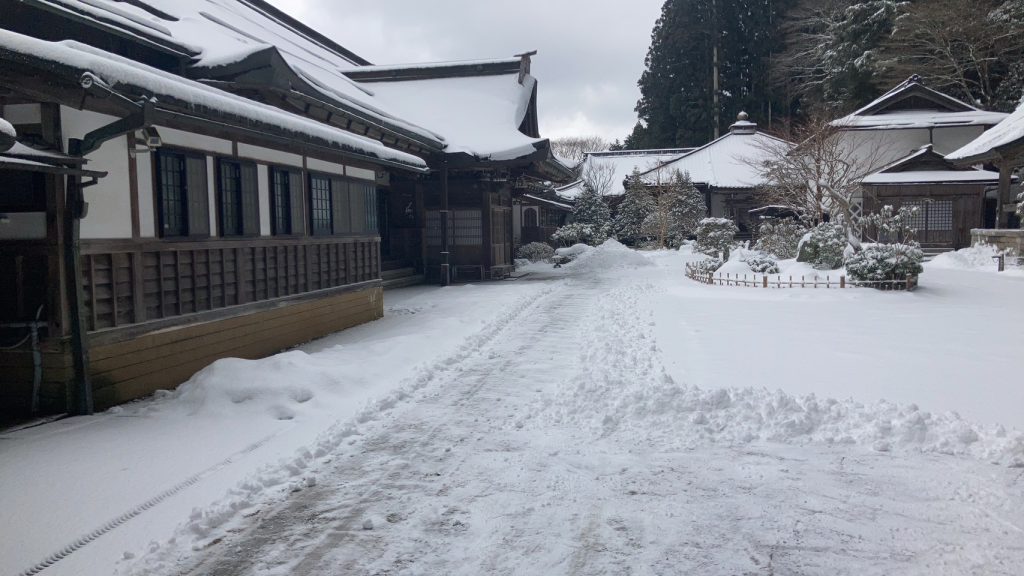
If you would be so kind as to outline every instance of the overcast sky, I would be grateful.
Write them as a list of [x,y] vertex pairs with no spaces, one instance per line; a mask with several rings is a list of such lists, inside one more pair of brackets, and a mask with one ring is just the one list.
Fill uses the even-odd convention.
[[521,0],[505,3],[482,0],[269,0],[277,6],[375,64],[386,64],[507,57],[530,50],[539,50],[533,61],[532,74],[539,80],[539,107],[541,135],[547,137],[596,134],[612,140],[625,138],[637,120],[634,109],[639,94],[636,84],[643,69],[651,32],[663,0]]

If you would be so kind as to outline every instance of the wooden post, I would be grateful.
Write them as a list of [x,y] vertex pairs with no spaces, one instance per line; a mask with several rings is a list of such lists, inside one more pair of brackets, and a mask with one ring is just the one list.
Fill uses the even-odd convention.
[[1003,208],[1004,199],[1009,198],[1010,194],[1010,189],[1011,179],[1013,168],[1005,161],[999,164],[999,183],[997,196],[996,211],[995,228],[998,229],[1002,228]]
[[768,277],[767,275],[763,277],[763,288],[768,288]]
[[840,288],[844,288],[846,287],[845,276],[843,275],[844,276],[840,276]]

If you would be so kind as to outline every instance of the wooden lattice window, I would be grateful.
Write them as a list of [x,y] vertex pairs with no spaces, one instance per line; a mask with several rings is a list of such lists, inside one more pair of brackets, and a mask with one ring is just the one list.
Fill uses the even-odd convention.
[[310,175],[310,205],[311,227],[313,235],[329,235],[333,233],[332,205],[331,180],[327,177],[316,175]]

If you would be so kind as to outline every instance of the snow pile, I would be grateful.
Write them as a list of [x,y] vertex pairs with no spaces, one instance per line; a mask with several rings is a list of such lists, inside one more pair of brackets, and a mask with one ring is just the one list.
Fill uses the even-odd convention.
[[981,244],[951,252],[942,253],[933,258],[926,266],[935,268],[996,271],[997,267],[994,257],[999,254],[998,248],[992,245]]
[[176,390],[162,393],[163,399],[155,408],[182,411],[191,414],[222,415],[230,418],[243,414],[264,414],[279,420],[293,420],[305,410],[319,405],[325,394],[342,392],[345,388],[344,373],[327,355],[312,355],[299,350],[292,350],[263,359],[253,360],[229,358],[219,360],[201,370]]
[[573,271],[579,273],[598,273],[608,271],[653,266],[652,262],[641,253],[625,246],[616,240],[610,239],[594,249],[587,246],[585,251],[579,244],[568,249],[578,252],[572,263]]
[[0,118],[0,133],[11,138],[16,138],[17,134],[13,126],[8,122],[2,118]]
[[[679,383],[667,374],[659,358],[658,347],[648,327],[654,323],[653,313],[649,308],[645,317],[636,315],[652,297],[650,284],[620,288],[604,295],[599,302],[602,312],[592,326],[582,331],[587,340],[581,343],[583,372],[571,382],[537,404],[541,419],[589,430],[596,437],[610,436],[667,450],[692,448],[698,445],[766,441],[793,444],[818,443],[859,445],[881,452],[904,450],[968,456],[1010,466],[1024,466],[1024,432],[1007,430],[1000,426],[983,427],[971,424],[955,413],[935,414],[918,409],[916,405],[902,405],[889,402],[865,403],[852,400],[821,399],[813,395],[795,396],[776,390],[740,387],[705,389]],[[751,369],[785,371],[769,365]],[[737,349],[737,361],[742,361],[742,353]]]

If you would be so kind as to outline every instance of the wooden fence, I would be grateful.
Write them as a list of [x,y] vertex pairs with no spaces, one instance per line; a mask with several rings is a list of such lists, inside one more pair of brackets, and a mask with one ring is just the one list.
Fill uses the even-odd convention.
[[833,277],[827,275],[824,279],[814,276],[809,279],[805,276],[790,276],[766,274],[737,274],[709,272],[701,271],[693,263],[686,263],[686,276],[694,281],[710,285],[762,288],[805,288],[842,289],[860,287],[868,287],[883,290],[912,291],[917,288],[918,280],[916,275],[903,280],[857,281],[848,278],[844,275]]
[[87,329],[92,331],[299,294],[372,280],[379,277],[379,240],[375,237],[345,238],[259,239],[212,242],[99,242],[83,244],[82,265]]

